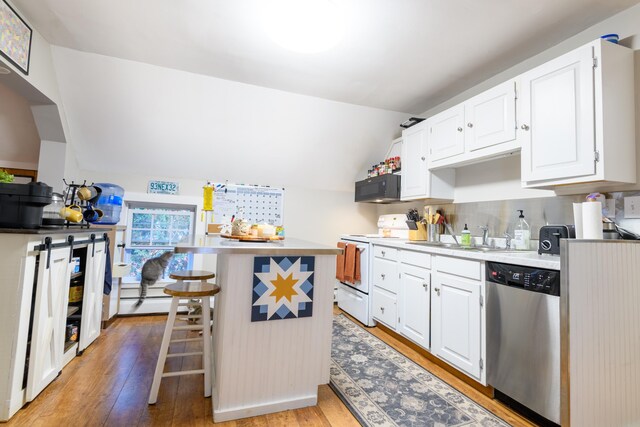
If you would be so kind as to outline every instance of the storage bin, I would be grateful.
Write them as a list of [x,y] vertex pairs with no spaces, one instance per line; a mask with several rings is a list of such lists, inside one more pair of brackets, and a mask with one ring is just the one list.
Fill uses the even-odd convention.
[[0,227],[5,228],[28,228],[30,229],[42,227],[43,207],[52,203],[52,199],[53,189],[45,184],[40,182],[34,182],[26,184],[0,183]]
[[119,222],[123,201],[124,189],[117,185],[109,183],[95,183],[94,186],[99,187],[102,191],[100,198],[95,206],[103,211],[104,215],[101,219],[94,223],[113,225]]

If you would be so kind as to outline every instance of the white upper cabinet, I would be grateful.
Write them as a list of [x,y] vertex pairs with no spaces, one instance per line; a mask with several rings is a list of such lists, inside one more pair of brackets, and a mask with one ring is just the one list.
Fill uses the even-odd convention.
[[431,198],[442,199],[453,199],[453,189],[455,181],[455,172],[451,170],[441,171],[434,173],[429,171],[427,167],[428,156],[427,151],[428,144],[427,121],[423,121],[403,131],[402,142],[402,156],[401,200],[410,200]]
[[429,146],[430,162],[450,158],[464,153],[464,106],[462,104],[444,111],[428,119],[427,124],[429,128]]
[[600,181],[634,183],[636,179],[634,111],[633,51],[612,43],[598,40],[546,63],[522,75],[520,81],[518,120],[519,127],[518,138],[522,144],[521,167],[523,187],[544,187]]
[[435,169],[457,167],[519,151],[520,144],[516,137],[516,84],[513,79],[484,92],[456,106],[427,119],[429,130],[429,169]]
[[507,81],[465,102],[465,150],[470,153],[498,145],[505,145],[511,141],[512,148],[517,149],[520,145],[513,143],[516,139],[516,119],[515,115],[516,97],[514,81]]

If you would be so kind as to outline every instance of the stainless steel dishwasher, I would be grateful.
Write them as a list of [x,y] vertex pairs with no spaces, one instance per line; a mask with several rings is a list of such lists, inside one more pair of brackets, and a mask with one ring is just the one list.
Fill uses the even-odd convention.
[[560,272],[501,263],[487,262],[486,266],[487,304],[487,382],[495,388],[498,399],[504,395],[534,412],[555,423],[560,423]]

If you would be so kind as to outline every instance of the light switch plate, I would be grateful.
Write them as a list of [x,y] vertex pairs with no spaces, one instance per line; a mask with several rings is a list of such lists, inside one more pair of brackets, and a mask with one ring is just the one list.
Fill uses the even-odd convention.
[[640,196],[635,196],[631,197],[624,197],[624,218],[640,218]]

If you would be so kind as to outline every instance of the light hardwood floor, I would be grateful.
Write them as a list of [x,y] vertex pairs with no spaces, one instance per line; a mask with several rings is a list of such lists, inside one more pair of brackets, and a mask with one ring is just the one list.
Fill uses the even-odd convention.
[[[203,384],[200,376],[170,377],[163,379],[156,405],[148,405],[147,401],[164,326],[166,316],[118,318],[80,357],[75,358],[55,381],[46,388],[37,399],[21,410],[5,426],[57,426],[76,425],[99,426],[199,426],[212,424],[211,399],[203,397]],[[317,406],[247,419],[216,424],[220,426],[238,427],[249,426],[353,426],[359,425],[341,401],[328,386],[324,385],[319,388],[319,401]],[[370,328],[370,332],[377,336],[514,426],[528,426],[532,425],[498,402],[489,398],[436,365],[407,345],[378,328]],[[199,367],[200,361],[193,357],[168,359],[166,370],[173,370]],[[171,352],[195,350],[198,343],[180,343],[171,345]]]

